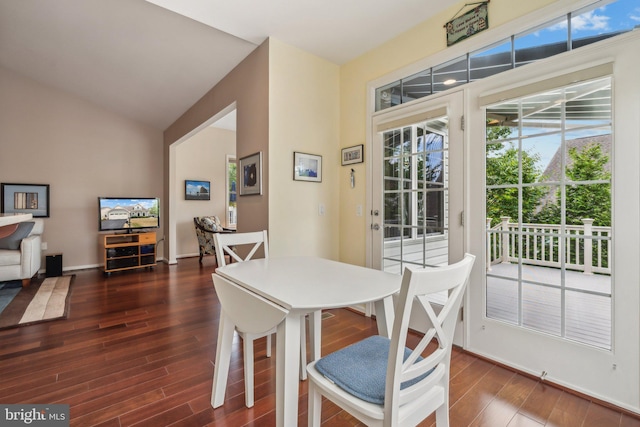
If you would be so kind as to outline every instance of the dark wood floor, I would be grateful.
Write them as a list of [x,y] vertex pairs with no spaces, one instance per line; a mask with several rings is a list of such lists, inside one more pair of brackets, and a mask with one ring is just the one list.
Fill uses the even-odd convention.
[[[275,424],[275,357],[265,358],[265,340],[257,342],[255,404],[251,410],[244,407],[242,360],[240,346],[236,343],[225,404],[214,411],[210,406],[211,388],[219,308],[210,276],[214,266],[212,257],[207,257],[202,268],[196,258],[181,260],[176,266],[159,265],[154,270],[114,274],[106,279],[99,270],[77,271],[73,286],[69,319],[0,331],[0,403],[69,403],[72,426],[86,427],[91,426],[271,426]],[[527,426],[640,427],[639,419],[536,381],[458,350],[453,351],[451,373],[451,427],[470,426],[505,427]],[[333,315],[323,320],[323,354],[375,333],[375,321],[348,310],[330,310]],[[326,402],[323,408],[323,426],[361,425]],[[306,425],[306,381],[300,384],[299,424]],[[435,420],[431,418],[421,425],[430,426]]]

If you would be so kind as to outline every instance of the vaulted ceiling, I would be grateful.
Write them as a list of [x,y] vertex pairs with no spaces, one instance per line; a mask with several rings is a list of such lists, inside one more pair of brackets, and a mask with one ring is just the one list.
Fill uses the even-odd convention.
[[0,66],[47,85],[63,90],[115,112],[164,130],[269,36],[338,64],[343,64],[402,33],[457,2],[453,0],[325,0],[321,2],[307,0],[0,0]]

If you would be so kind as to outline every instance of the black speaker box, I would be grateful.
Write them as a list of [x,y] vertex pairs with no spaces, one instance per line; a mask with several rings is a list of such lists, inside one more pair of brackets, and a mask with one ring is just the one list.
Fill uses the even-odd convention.
[[46,256],[46,277],[56,277],[62,275],[62,267],[63,263],[62,258],[62,254],[54,254]]

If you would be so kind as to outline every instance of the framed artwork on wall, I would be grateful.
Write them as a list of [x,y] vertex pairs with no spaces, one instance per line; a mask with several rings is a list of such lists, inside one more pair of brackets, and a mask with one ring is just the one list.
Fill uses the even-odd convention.
[[294,175],[293,179],[299,181],[322,182],[322,156],[318,155],[296,152],[294,152],[294,165],[293,170]]
[[210,181],[189,180],[185,180],[185,200],[210,200],[210,195],[211,191],[210,186]]
[[239,191],[240,196],[249,195],[262,195],[262,152],[257,153],[253,154],[239,159],[239,169],[238,173]]
[[363,155],[363,144],[362,144],[351,147],[343,148],[341,152],[342,166],[351,164],[360,163],[364,162]]
[[1,206],[0,208],[2,213],[31,213],[33,217],[49,217],[49,184],[22,184],[2,183],[1,188]]

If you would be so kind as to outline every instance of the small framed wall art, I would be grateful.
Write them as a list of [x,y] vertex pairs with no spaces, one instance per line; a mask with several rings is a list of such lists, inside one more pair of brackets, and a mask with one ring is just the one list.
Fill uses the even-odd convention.
[[262,173],[262,152],[257,153],[253,154],[239,159],[239,171],[238,176],[240,187],[239,192],[240,196],[249,195],[262,195],[262,181],[261,177]]
[[210,200],[210,181],[185,180],[185,200]]
[[33,217],[49,217],[49,184],[20,184],[2,183],[1,188],[1,213],[31,213]]
[[342,163],[343,166],[346,165],[358,163],[362,163],[364,161],[363,156],[363,144],[362,144],[350,147],[343,148],[341,153]]
[[299,181],[322,182],[322,156],[298,152],[294,152],[294,165],[293,170],[294,174],[293,179]]

